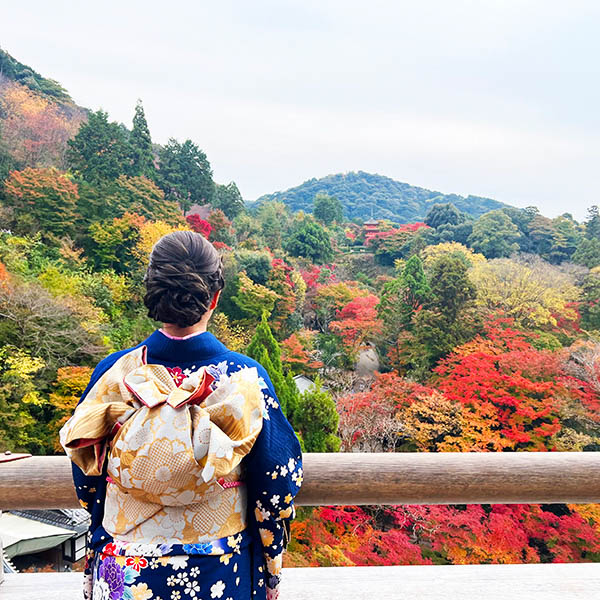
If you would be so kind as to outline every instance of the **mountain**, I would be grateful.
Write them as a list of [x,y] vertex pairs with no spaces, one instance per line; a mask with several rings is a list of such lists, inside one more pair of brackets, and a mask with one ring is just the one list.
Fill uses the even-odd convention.
[[57,102],[64,102],[71,103],[72,101],[68,93],[59,83],[54,80],[43,77],[30,67],[21,63],[0,48],[0,81],[4,78],[15,81],[20,84],[25,86],[35,92]]
[[397,181],[385,176],[358,171],[341,174],[331,175],[318,179],[313,178],[294,188],[261,196],[251,205],[256,206],[265,201],[276,200],[283,202],[294,211],[311,212],[314,197],[319,193],[337,197],[343,205],[345,216],[350,219],[357,218],[366,220],[372,216],[377,219],[382,218],[403,223],[423,220],[429,209],[436,203],[452,203],[459,209],[475,217],[495,209],[510,206],[492,199],[470,195],[466,197],[454,194],[444,194]]

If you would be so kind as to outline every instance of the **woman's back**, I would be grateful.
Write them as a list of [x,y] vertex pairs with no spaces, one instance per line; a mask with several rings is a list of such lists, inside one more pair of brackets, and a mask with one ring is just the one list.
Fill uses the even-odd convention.
[[[71,439],[65,443],[74,461],[74,480],[81,503],[91,512],[89,574],[94,598],[133,598],[152,599],[209,598],[240,599],[276,597],[288,521],[294,516],[293,499],[302,481],[301,455],[299,442],[282,412],[265,369],[251,358],[229,350],[206,330],[178,338],[158,330],[136,347],[110,356],[98,365],[71,421],[65,427],[65,433],[79,421],[89,434],[88,443]],[[124,400],[127,406],[113,422],[105,439],[93,439],[90,415],[99,423],[98,411],[114,416],[116,404]],[[170,419],[185,431],[182,438],[166,433],[164,422]],[[175,468],[187,439],[189,468]],[[122,398],[118,399],[105,391],[112,378]],[[200,395],[200,376],[211,385]],[[105,401],[98,402],[97,395],[103,385]],[[242,394],[235,391],[234,384],[245,388]],[[127,364],[128,374],[119,371]]]

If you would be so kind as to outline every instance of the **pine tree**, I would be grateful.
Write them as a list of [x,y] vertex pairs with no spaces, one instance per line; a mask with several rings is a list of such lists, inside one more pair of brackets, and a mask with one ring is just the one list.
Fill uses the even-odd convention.
[[267,313],[263,312],[261,321],[257,327],[255,334],[246,350],[246,354],[257,361],[264,367],[272,381],[282,410],[293,425],[299,402],[299,393],[291,371],[284,373],[281,357],[281,350],[279,344],[275,338],[267,321]]
[[283,375],[281,357],[281,353],[279,345],[272,332],[267,320],[267,314],[265,310],[262,315],[261,320],[257,327],[254,335],[246,351],[247,355],[260,362],[262,350],[265,349],[274,368]]
[[155,176],[154,158],[151,137],[141,100],[138,100],[135,109],[135,114],[133,120],[133,128],[129,139],[132,163],[130,169],[130,175],[135,176],[143,175],[151,179]]

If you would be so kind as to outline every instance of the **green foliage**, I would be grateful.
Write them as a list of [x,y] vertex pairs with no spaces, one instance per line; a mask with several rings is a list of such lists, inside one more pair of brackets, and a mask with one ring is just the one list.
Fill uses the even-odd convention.
[[272,332],[268,322],[268,317],[266,313],[263,313],[254,335],[249,345],[246,350],[246,354],[252,358],[260,362],[261,353],[265,350],[274,368],[280,372],[282,372],[281,354],[280,347]]
[[582,319],[582,325],[584,329],[600,331],[600,268],[594,268],[585,278],[582,285],[582,302],[580,308]]
[[330,239],[323,227],[308,218],[304,218],[295,225],[288,238],[283,245],[284,249],[293,256],[307,258],[317,264],[322,264],[330,261],[333,255]]
[[129,138],[129,142],[131,157],[131,165],[129,168],[129,174],[133,176],[144,176],[152,179],[155,175],[154,156],[151,137],[141,100],[138,100],[136,104],[132,130]]
[[214,207],[220,209],[224,212],[228,219],[233,220],[245,210],[245,204],[240,192],[235,182],[231,182],[227,185],[215,184],[215,190],[214,197],[211,203]]
[[183,211],[187,211],[194,204],[204,205],[213,201],[215,192],[211,166],[204,152],[189,139],[182,144],[172,137],[166,145],[159,150],[159,158],[160,168],[157,178],[158,185],[163,191],[167,200],[178,202]]
[[372,215],[376,218],[386,218],[396,222],[405,223],[423,220],[429,209],[436,204],[451,203],[461,211],[476,217],[489,211],[502,208],[504,204],[490,199],[473,196],[464,197],[453,194],[446,195],[433,191],[399,182],[387,177],[358,171],[342,174],[330,175],[320,179],[311,179],[296,187],[280,192],[265,195],[257,200],[258,204],[275,200],[283,202],[294,212],[298,211],[311,212],[313,200],[318,193],[338,198],[342,205],[346,216],[350,220],[358,218],[362,221],[368,220]]
[[281,349],[269,326],[266,313],[263,313],[261,320],[251,341],[246,350],[246,354],[260,363],[266,370],[272,382],[282,410],[294,426],[299,399],[297,388],[291,372],[284,374],[281,358]]
[[480,217],[473,226],[473,231],[467,240],[474,250],[483,254],[488,258],[508,257],[519,249],[518,242],[521,235],[517,227],[505,212],[498,210],[494,210]]
[[126,136],[126,130],[116,122],[109,122],[107,113],[100,110],[89,114],[88,121],[82,124],[75,138],[68,141],[67,159],[69,166],[75,174],[90,183],[96,184],[104,180],[112,180],[129,171],[129,147]]
[[0,75],[17,82],[27,87],[33,91],[39,93],[56,101],[65,102],[72,102],[71,98],[63,87],[58,82],[43,77],[31,68],[19,62],[6,52],[0,49]]
[[399,277],[388,282],[384,285],[378,307],[378,313],[384,324],[384,333],[388,341],[395,342],[401,331],[410,328],[413,314],[427,302],[431,293],[431,289],[424,273],[422,263],[418,255],[413,255],[406,263]]
[[592,238],[584,237],[579,242],[576,250],[572,257],[573,262],[577,264],[583,265],[591,269],[600,266],[600,238]]
[[243,312],[247,316],[253,319],[257,319],[262,315],[270,315],[279,296],[273,291],[259,284],[254,283],[243,271],[239,274],[238,281],[238,290],[236,295],[232,296],[232,300]]
[[265,251],[242,250],[235,251],[235,259],[237,263],[239,271],[245,271],[248,276],[254,282],[261,285],[266,285],[272,269],[271,263],[272,259],[269,253]]
[[314,199],[313,208],[313,214],[316,219],[328,226],[332,225],[334,222],[341,223],[343,219],[343,209],[342,205],[338,199],[324,194],[317,194]]
[[475,299],[476,293],[474,285],[469,280],[465,263],[458,257],[451,255],[439,257],[433,266],[431,276],[431,294],[429,308],[440,311],[451,320],[456,319],[457,315]]
[[600,211],[597,205],[594,205],[588,209],[588,216],[587,220],[585,224],[585,236],[589,239],[600,239]]
[[306,450],[310,452],[338,452],[341,444],[340,438],[336,435],[339,419],[335,404],[329,392],[323,389],[320,379],[318,377],[313,388],[303,393],[300,397],[295,424],[302,435]]
[[467,216],[462,213],[451,203],[444,204],[436,204],[430,209],[425,217],[424,222],[430,227],[436,229],[444,225],[457,225],[465,221],[466,217]]

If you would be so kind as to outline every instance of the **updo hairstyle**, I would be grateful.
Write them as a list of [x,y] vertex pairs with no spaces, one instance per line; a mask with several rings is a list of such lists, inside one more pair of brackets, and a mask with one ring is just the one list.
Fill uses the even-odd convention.
[[223,268],[221,257],[211,243],[200,234],[190,231],[176,231],[161,238],[153,247],[144,281],[146,285],[146,293],[143,301],[148,310],[148,315],[154,320],[170,324],[175,324],[182,328],[191,326],[199,321],[208,310],[215,293],[224,287]]

